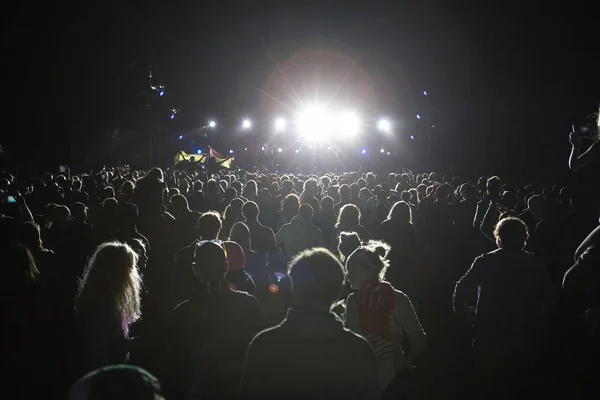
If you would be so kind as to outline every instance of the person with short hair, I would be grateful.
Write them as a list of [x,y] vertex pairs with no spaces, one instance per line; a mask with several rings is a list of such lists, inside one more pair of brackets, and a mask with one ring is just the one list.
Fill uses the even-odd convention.
[[292,218],[291,222],[284,225],[277,233],[275,237],[278,247],[289,256],[293,256],[301,251],[314,247],[319,247],[324,245],[322,233],[320,229],[312,223],[313,215],[313,209],[310,204],[306,203],[300,206],[298,215]]
[[[479,370],[487,372],[483,379],[493,379],[510,373],[511,379],[525,373],[533,364],[539,344],[543,338],[548,311],[555,302],[554,291],[548,270],[542,260],[533,254],[523,250],[529,237],[527,227],[522,220],[512,217],[502,218],[497,224],[494,233],[498,249],[477,257],[468,271],[456,284],[453,303],[455,312],[474,324],[474,340],[473,345]],[[492,391],[497,389],[487,381],[490,385],[484,389]],[[477,298],[475,304],[469,302],[473,298]]]
[[260,210],[257,204],[252,201],[247,201],[242,208],[242,213],[245,219],[245,222],[249,229],[251,234],[252,247],[257,253],[273,252],[277,251],[277,247],[273,230],[259,222],[258,218],[260,214]]
[[342,288],[344,273],[342,264],[325,248],[316,248],[299,253],[289,264],[289,273],[292,283],[293,304],[282,323],[258,334],[248,347],[241,384],[241,394],[243,398],[276,398],[301,399],[325,396],[334,399],[352,398],[369,399],[380,398],[376,366],[372,350],[366,340],[344,327],[343,323],[330,310],[332,305],[337,299]]
[[194,277],[192,292],[187,300],[175,307],[172,320],[177,322],[172,335],[174,349],[173,372],[179,382],[179,387],[186,395],[210,398],[226,398],[235,392],[241,375],[246,348],[254,336],[267,326],[266,316],[261,306],[253,296],[230,288],[225,278],[228,270],[227,254],[224,247],[217,241],[206,241],[195,244],[194,259],[188,267],[193,271]]

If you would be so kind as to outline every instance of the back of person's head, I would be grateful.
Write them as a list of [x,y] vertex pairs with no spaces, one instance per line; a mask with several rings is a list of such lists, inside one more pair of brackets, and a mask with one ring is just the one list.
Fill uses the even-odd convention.
[[72,216],[75,221],[80,223],[88,221],[87,220],[87,212],[88,210],[84,203],[78,202],[76,202],[70,205],[70,209],[72,213]]
[[389,264],[387,257],[390,247],[383,242],[371,240],[365,245],[359,247],[347,258],[346,265],[350,280],[354,287],[355,285],[351,276],[361,274],[365,280],[363,284],[373,280],[382,281],[384,277]]
[[449,184],[445,183],[440,185],[435,189],[435,196],[437,201],[443,202],[448,201],[450,197],[452,192],[452,188]]
[[341,292],[344,276],[343,266],[328,249],[321,248],[313,248],[315,249],[306,250],[298,254],[289,264],[289,274],[292,284],[292,291],[295,306],[313,306],[325,308],[329,308],[337,299]]
[[342,184],[339,189],[339,193],[341,198],[344,199],[349,199],[351,195],[351,191],[350,186],[349,186],[346,184]]
[[360,210],[353,204],[345,204],[341,209],[336,223],[336,227],[354,227],[359,225],[360,217]]
[[499,177],[495,176],[488,178],[486,185],[488,195],[496,196],[499,195],[500,190],[501,186],[501,181]]
[[311,222],[313,217],[313,209],[311,205],[307,203],[301,205],[299,209],[298,216],[302,219],[306,221]]
[[510,250],[522,250],[525,246],[529,238],[529,234],[527,226],[520,218],[508,217],[500,220],[496,225],[494,233],[498,247]]
[[219,233],[222,227],[222,223],[220,214],[215,211],[210,211],[201,215],[198,221],[198,230],[200,238],[204,240],[212,240],[217,239]]
[[298,214],[299,206],[299,200],[297,195],[293,194],[289,194],[282,200],[281,207],[281,212],[288,216],[294,216]]
[[69,400],[164,400],[160,395],[161,387],[158,379],[146,371],[138,367],[130,365],[114,365],[101,368],[91,372],[80,379],[69,389]]
[[249,221],[256,221],[259,215],[260,214],[258,205],[254,202],[252,201],[248,201],[243,205],[242,209],[242,213],[245,219]]
[[406,201],[401,201],[395,203],[390,210],[387,219],[395,222],[402,223],[412,223],[412,214],[410,205]]
[[476,188],[472,184],[466,183],[460,186],[460,194],[463,200],[468,201],[475,201],[477,197],[477,193]]
[[134,183],[128,180],[123,182],[120,188],[120,190],[121,194],[127,198],[131,198],[133,197],[134,189]]
[[172,208],[174,212],[179,214],[184,212],[189,211],[189,205],[187,199],[182,195],[180,194],[176,194],[172,196],[170,200]]
[[243,269],[246,263],[245,254],[241,246],[237,243],[233,241],[226,241],[222,244],[225,249],[228,266],[227,272],[238,271]]
[[410,200],[411,196],[409,192],[407,191],[402,191],[400,197],[402,200],[403,201],[408,203]]
[[203,189],[203,182],[201,181],[194,181],[193,188],[194,188],[194,192],[201,192]]
[[226,198],[231,199],[236,198],[238,194],[237,190],[233,187],[228,187],[224,192]]
[[332,197],[326,196],[322,198],[321,203],[322,211],[324,212],[328,212],[332,210],[334,206],[334,201]]
[[194,273],[201,282],[208,282],[210,283],[219,282],[223,280],[227,272],[227,261],[224,249],[220,244],[212,241],[207,241],[196,244],[193,268]]
[[355,251],[361,244],[360,238],[356,232],[341,232],[339,237],[338,248],[339,255],[341,260],[345,261],[351,253]]
[[251,238],[249,229],[245,223],[241,222],[236,222],[232,227],[229,234],[230,240],[235,242],[239,244],[243,249],[249,250],[251,247]]
[[312,179],[310,179],[305,182],[304,183],[303,189],[305,194],[308,195],[313,196],[316,194],[318,185],[316,180]]
[[140,295],[142,282],[137,267],[138,255],[128,244],[116,242],[106,242],[99,245],[86,266],[80,284],[76,304],[77,312],[86,312],[86,310],[106,307],[113,310],[114,316],[129,323],[136,321],[141,316],[140,301]]
[[258,191],[256,181],[252,180],[251,180],[247,182],[242,194],[243,196],[247,198],[256,197],[258,193]]
[[529,210],[533,213],[536,218],[541,219],[545,215],[546,207],[546,201],[544,197],[540,195],[534,195],[528,199],[527,203]]

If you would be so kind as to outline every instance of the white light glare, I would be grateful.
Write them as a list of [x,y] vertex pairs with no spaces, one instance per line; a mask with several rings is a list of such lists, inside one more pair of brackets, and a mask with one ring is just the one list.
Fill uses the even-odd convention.
[[250,129],[252,125],[252,122],[248,119],[244,119],[242,122],[242,128],[245,129]]
[[347,111],[341,113],[339,117],[339,129],[338,133],[341,135],[351,134],[353,135],[359,132],[361,123],[357,115],[351,112]]
[[428,95],[427,91],[423,91],[423,95],[426,96]]
[[216,127],[216,122],[214,121],[209,121],[208,124],[208,126],[212,128]]
[[230,154],[233,154],[234,152],[231,148],[229,151]]
[[285,130],[286,124],[286,123],[285,119],[281,118],[277,118],[275,121],[275,130],[279,132]]
[[391,130],[391,123],[389,120],[385,119],[382,119],[378,122],[377,126],[379,130],[386,132],[390,132]]
[[421,118],[420,114],[418,114],[417,113],[416,118],[420,120]]
[[362,149],[361,153],[364,154],[366,154],[366,149]]
[[318,141],[323,140],[327,135],[331,134],[332,130],[334,127],[332,116],[326,108],[317,106],[311,106],[301,112],[298,118],[298,132],[305,140]]
[[382,153],[386,152],[385,151],[383,148],[379,151]]
[[278,148],[277,152],[278,151],[280,154],[282,152],[282,148]]

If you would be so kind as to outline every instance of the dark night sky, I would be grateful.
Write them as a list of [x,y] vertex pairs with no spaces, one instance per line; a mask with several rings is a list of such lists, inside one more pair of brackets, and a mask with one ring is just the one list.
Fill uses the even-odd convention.
[[[49,4],[36,8],[20,1],[3,15],[3,50],[4,125],[0,142],[14,158],[24,154],[47,157],[50,163],[66,159],[68,143],[75,143],[74,151],[105,136],[108,128],[120,124],[139,100],[136,94],[143,86],[148,62],[154,62],[159,76],[169,89],[169,101],[182,110],[182,122],[192,128],[213,115],[223,120],[236,120],[246,114],[268,118],[277,111],[260,91],[267,91],[288,105],[299,102],[279,76],[276,66],[283,68],[302,101],[316,93],[329,94],[354,60],[358,64],[335,100],[354,107],[361,101],[361,112],[368,115],[384,112],[403,117],[418,108],[416,96],[427,88],[436,111],[436,123],[444,126],[443,134],[452,137],[460,151],[460,143],[470,141],[475,134],[483,136],[488,150],[499,144],[515,151],[514,163],[523,163],[526,155],[562,174],[568,152],[567,132],[572,122],[594,112],[600,100],[600,69],[597,16],[594,10],[572,1],[559,6],[528,6],[526,2],[372,1],[281,1],[149,2],[145,5],[102,2],[89,6],[86,2]],[[327,65],[314,65],[318,59],[327,60]]]

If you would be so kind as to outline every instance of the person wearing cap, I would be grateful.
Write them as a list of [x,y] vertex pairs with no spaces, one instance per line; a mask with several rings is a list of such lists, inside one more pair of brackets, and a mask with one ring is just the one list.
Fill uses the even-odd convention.
[[266,317],[261,306],[254,297],[246,293],[230,289],[225,278],[228,266],[226,251],[218,241],[201,241],[196,246],[193,264],[189,266],[193,271],[196,280],[189,299],[178,305],[173,313],[175,324],[173,339],[173,354],[176,359],[172,361],[174,383],[182,395],[203,396],[209,398],[226,397],[233,394],[241,375],[245,351],[252,338],[261,330],[267,327]]
[[299,253],[290,263],[289,272],[292,283],[293,305],[280,325],[266,330],[257,335],[248,347],[241,384],[241,397],[250,399],[261,398],[280,398],[293,399],[320,398],[343,399],[378,399],[381,395],[377,375],[377,368],[372,348],[365,339],[345,328],[343,322],[330,311],[332,304],[337,300],[342,288],[344,277],[343,267],[331,252],[323,248],[316,248]]
[[246,272],[245,265],[246,260],[244,251],[240,245],[233,241],[225,241],[223,244],[227,254],[228,267],[226,277],[230,289],[245,292],[254,295],[256,288],[254,281],[250,275]]

